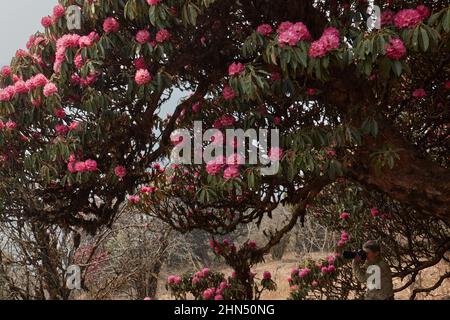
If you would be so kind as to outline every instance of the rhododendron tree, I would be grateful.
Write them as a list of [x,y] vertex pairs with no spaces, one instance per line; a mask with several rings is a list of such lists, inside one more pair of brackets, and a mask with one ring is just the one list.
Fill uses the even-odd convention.
[[[45,31],[32,36],[26,50],[18,50],[9,67],[3,68],[0,78],[0,142],[0,197],[5,200],[2,210],[6,214],[10,207],[21,211],[23,216],[63,226],[76,226],[95,231],[99,226],[109,224],[128,195],[131,202],[183,232],[201,228],[215,236],[231,233],[238,225],[269,218],[280,204],[294,205],[295,209],[283,228],[266,233],[268,240],[256,248],[219,252],[236,271],[238,280],[246,289],[246,298],[253,298],[250,269],[306,215],[308,205],[339,177],[346,177],[414,209],[417,214],[449,222],[450,172],[448,168],[448,106],[450,7],[444,1],[376,1],[383,11],[382,28],[373,30],[358,18],[367,11],[368,1],[278,1],[276,6],[270,1],[178,0],[147,1],[143,0],[111,1],[62,0],[51,16],[42,20]],[[276,128],[280,130],[280,152],[272,152],[280,157],[281,167],[277,175],[261,176],[263,164],[249,165],[231,164],[220,158],[208,165],[170,166],[165,170],[157,164],[168,157],[173,146],[170,136],[177,127],[193,131],[193,120],[200,120],[205,128],[229,129]],[[82,30],[68,30],[62,9],[74,4],[82,8]],[[186,93],[168,117],[165,109],[175,90]],[[411,93],[421,87],[427,94],[418,99]],[[158,188],[151,192],[140,192],[142,185]]]

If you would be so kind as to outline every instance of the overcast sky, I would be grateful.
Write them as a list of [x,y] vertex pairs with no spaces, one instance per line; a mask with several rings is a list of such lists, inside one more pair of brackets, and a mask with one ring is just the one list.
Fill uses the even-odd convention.
[[43,16],[51,14],[53,6],[57,4],[57,0],[15,0],[11,1],[2,1],[0,5],[0,66],[8,64],[15,53],[16,50],[20,48],[25,49],[26,43],[30,35],[41,29],[40,21]]

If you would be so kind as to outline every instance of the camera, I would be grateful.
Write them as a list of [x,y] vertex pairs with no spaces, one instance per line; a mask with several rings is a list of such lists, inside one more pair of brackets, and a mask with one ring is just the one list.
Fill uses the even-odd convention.
[[360,250],[358,251],[345,251],[343,252],[343,256],[344,258],[349,260],[353,259],[358,256],[359,256],[362,261],[365,261],[367,257],[367,255],[365,251],[364,250]]

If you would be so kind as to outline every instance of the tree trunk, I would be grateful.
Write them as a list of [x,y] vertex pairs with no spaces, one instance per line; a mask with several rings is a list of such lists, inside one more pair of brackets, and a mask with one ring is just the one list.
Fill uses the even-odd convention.
[[[350,169],[351,176],[359,182],[369,187],[374,188],[386,194],[405,205],[409,205],[421,212],[441,219],[450,224],[450,170],[440,166],[436,163],[428,159],[421,158],[415,148],[402,137],[388,124],[383,124],[383,128],[376,138],[367,139],[366,143],[363,150],[357,154],[355,158],[358,162],[355,166]],[[377,170],[376,166],[371,156],[375,152],[379,151],[382,147],[388,145],[393,147],[401,158],[396,161],[393,169],[386,167]]]

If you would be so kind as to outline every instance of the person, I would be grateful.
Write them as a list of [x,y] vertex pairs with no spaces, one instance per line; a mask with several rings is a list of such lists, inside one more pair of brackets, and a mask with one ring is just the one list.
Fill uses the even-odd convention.
[[[359,282],[366,284],[367,288],[364,297],[365,300],[394,300],[394,296],[392,278],[392,274],[389,265],[384,260],[381,254],[381,248],[377,241],[373,240],[370,240],[363,245],[363,249],[366,254],[366,261],[363,266],[361,256],[357,255],[354,259],[352,264],[353,274]],[[374,276],[377,277],[377,272],[373,271],[377,268],[371,267],[372,266],[379,267],[379,279],[378,286],[374,282]]]

